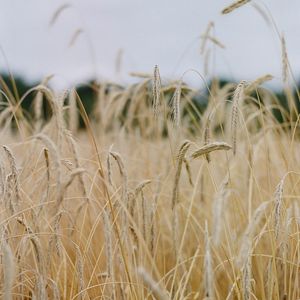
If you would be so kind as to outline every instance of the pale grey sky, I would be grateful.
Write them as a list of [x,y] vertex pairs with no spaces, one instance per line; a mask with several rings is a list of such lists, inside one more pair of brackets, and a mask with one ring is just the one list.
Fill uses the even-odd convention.
[[[226,49],[217,49],[212,70],[214,74],[225,75],[233,79],[243,79],[250,80],[266,73],[273,73],[279,83],[281,75],[281,62],[280,43],[278,37],[253,6],[248,4],[228,15],[223,16],[219,12],[232,1],[218,0],[72,0],[67,1],[51,0],[0,0],[0,44],[5,53],[11,69],[16,73],[24,75],[30,79],[37,79],[55,73],[53,84],[58,87],[66,87],[73,83],[85,80],[95,74],[100,78],[119,80],[125,84],[129,79],[129,71],[152,72],[154,65],[159,65],[162,78],[178,78],[186,70],[192,68],[203,74],[203,58],[200,54],[200,36],[204,31],[209,21],[215,21],[215,36],[225,45]],[[300,75],[300,0],[265,0],[255,2],[262,7],[266,6],[270,11],[280,32],[285,34],[290,62],[296,75]],[[71,7],[63,11],[53,26],[48,25],[56,9],[65,3],[69,3]],[[117,77],[115,70],[116,59],[119,49],[123,49],[121,72]],[[74,45],[69,47],[70,41],[77,29],[83,29],[83,33],[79,35]],[[200,84],[200,79],[191,73],[184,78]],[[1,53],[0,58],[1,72],[6,70],[5,61]]]

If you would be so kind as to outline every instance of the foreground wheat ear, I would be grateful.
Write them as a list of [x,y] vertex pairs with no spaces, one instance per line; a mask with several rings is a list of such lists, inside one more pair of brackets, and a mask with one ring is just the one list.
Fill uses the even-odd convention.
[[195,159],[208,154],[214,151],[224,150],[227,151],[233,148],[228,144],[224,142],[214,142],[206,145],[195,151],[191,154],[191,158]]

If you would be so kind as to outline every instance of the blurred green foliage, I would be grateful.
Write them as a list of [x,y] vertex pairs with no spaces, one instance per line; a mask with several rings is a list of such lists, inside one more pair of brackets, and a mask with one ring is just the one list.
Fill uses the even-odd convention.
[[[29,82],[20,76],[16,76],[12,77],[7,74],[0,74],[0,88],[14,103],[18,103],[23,95],[31,88],[38,85],[38,82]],[[92,80],[91,80],[86,84],[79,85],[75,88],[80,98],[88,116],[92,116],[96,100],[97,102],[97,92],[99,88],[99,84]],[[205,109],[208,99],[208,92],[199,91],[194,94],[192,100],[195,106],[201,112]],[[25,114],[30,117],[34,118],[33,113],[33,102],[36,92],[33,92],[27,95],[21,106]],[[286,94],[282,91],[280,92],[274,92],[275,95],[282,107],[288,110]],[[50,109],[48,102],[44,100],[44,116],[46,119],[49,117]],[[170,88],[165,93],[165,99],[170,102],[171,100],[175,89]],[[273,114],[279,122],[283,120],[280,110],[274,109]],[[220,88],[226,85],[231,81],[224,79],[218,79],[217,81]],[[296,100],[296,106],[299,112],[300,110],[300,102]],[[83,118],[80,118],[80,127],[84,126]],[[108,84],[105,93],[109,93],[109,86]],[[256,91],[252,96],[258,98]],[[190,113],[185,109],[183,113],[185,114]],[[297,100],[296,92],[292,94]],[[3,105],[1,105],[0,109],[3,110]],[[149,90],[151,91],[151,86],[149,86]],[[193,117],[197,118],[199,117],[195,116]],[[211,83],[209,85],[211,88]]]

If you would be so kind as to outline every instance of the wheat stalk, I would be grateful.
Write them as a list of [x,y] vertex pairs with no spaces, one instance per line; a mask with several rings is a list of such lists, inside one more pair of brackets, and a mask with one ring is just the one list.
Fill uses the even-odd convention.
[[107,271],[108,277],[112,277],[113,272],[112,253],[112,232],[110,222],[109,212],[108,212],[106,208],[103,213],[104,228],[105,238],[106,251],[107,263]]
[[75,178],[76,176],[80,176],[84,171],[85,173],[85,169],[81,168],[76,168],[78,169],[74,169],[65,181],[64,183],[63,181],[62,187],[60,190],[60,192],[57,198],[57,210],[63,201],[64,195],[67,189],[71,184]]
[[191,143],[190,141],[186,141],[181,145],[177,158],[177,163],[175,177],[173,188],[172,197],[172,210],[174,209],[177,203],[178,197],[178,190],[179,186],[178,186],[182,168],[183,160],[184,162],[185,155],[191,145]]
[[178,255],[178,247],[179,243],[178,238],[178,216],[177,209],[178,199],[179,183],[182,167],[183,162],[187,151],[192,143],[189,141],[185,141],[181,146],[178,153],[176,170],[173,188],[172,195],[172,207],[173,217],[172,228],[173,236],[174,250],[176,259],[177,261]]
[[187,174],[188,174],[188,178],[189,182],[192,187],[194,186],[192,174],[191,169],[189,162],[185,157],[183,160],[183,161],[185,165]]
[[215,37],[212,36],[208,34],[206,36],[202,35],[201,38],[204,39],[211,41],[211,42],[222,49],[225,49],[225,45]]
[[2,255],[3,272],[4,276],[3,285],[3,300],[9,300],[13,299],[12,296],[12,292],[13,284],[15,277],[15,259],[12,251],[9,245],[6,241],[2,241],[1,243]]
[[116,298],[116,291],[115,278],[115,274],[113,262],[113,251],[112,247],[113,243],[112,244],[113,232],[112,227],[110,219],[110,215],[108,210],[109,209],[105,208],[103,213],[104,229],[105,244],[106,248],[107,268],[107,276],[111,278],[112,286],[112,290],[111,294],[115,300]]
[[200,49],[200,54],[203,55],[205,51],[206,47],[207,37],[208,37],[211,30],[214,26],[214,22],[210,21],[207,26],[204,35],[203,33],[202,41]]
[[159,195],[161,190],[161,183],[159,179],[158,182],[157,188],[155,192],[152,207],[150,213],[151,226],[150,233],[151,231],[150,238],[150,249],[153,256],[154,254],[154,246],[156,235],[156,224],[155,215],[157,210],[158,200]]
[[60,238],[59,231],[60,223],[62,216],[63,212],[61,211],[57,213],[55,217],[53,229],[53,235],[51,235],[48,245],[48,249],[46,257],[46,266],[49,268],[50,265],[52,252],[54,247],[55,247],[56,253],[58,257],[61,257],[61,251]]
[[256,2],[252,2],[251,4],[252,6],[264,20],[269,27],[273,26],[272,25],[273,20],[271,18],[268,14],[268,11],[267,11],[257,3]]
[[35,254],[36,259],[38,264],[39,274],[42,276],[44,276],[45,272],[45,268],[44,259],[41,242],[40,241],[38,237],[31,228],[26,222],[24,218],[19,218],[18,216],[17,221],[17,222],[23,226],[33,246],[33,247]]
[[111,186],[113,186],[112,178],[112,174],[111,159],[110,161],[111,154],[110,154],[112,150],[113,145],[112,144],[109,148],[106,162],[107,164],[107,165],[108,181]]
[[205,77],[209,75],[209,65],[211,54],[211,50],[209,49],[205,52],[204,59],[204,68],[203,66],[204,75]]
[[268,263],[266,271],[267,273],[267,283],[266,281],[267,288],[267,292],[268,300],[272,300],[273,298],[273,289],[275,284],[274,280],[274,276],[273,267],[272,259],[270,259]]
[[147,244],[147,241],[149,234],[148,226],[149,222],[150,219],[148,206],[145,199],[143,191],[144,187],[151,183],[151,180],[143,180],[135,189],[135,194],[136,198],[139,194],[141,195],[142,203],[142,207],[143,231],[144,240],[145,240]]
[[60,155],[56,146],[54,142],[46,135],[42,133],[40,133],[35,136],[35,138],[38,140],[42,141],[43,145],[44,144],[51,154],[54,160],[53,160],[55,165],[56,173],[57,174],[56,177],[57,177],[56,184],[57,194],[60,194],[62,180],[61,177],[61,166]]
[[[78,156],[77,146],[75,141],[71,132],[67,131],[65,131],[65,136],[66,134],[67,139],[70,143],[70,147],[74,158],[76,168],[79,169],[81,168],[79,160],[79,154]],[[87,193],[83,178],[82,173],[77,175],[79,176],[78,177],[81,188],[83,192],[83,197],[86,199],[88,199]]]
[[[5,129],[10,119],[8,119],[9,116],[14,113],[14,108],[9,106],[10,107],[8,107],[1,111],[0,116],[0,124],[1,126],[3,122],[4,124],[4,127]],[[4,123],[5,119],[6,121],[6,123]]]
[[121,236],[123,241],[126,240],[128,227],[128,220],[127,216],[128,204],[128,178],[126,170],[121,156],[119,153],[110,151],[109,154],[114,158],[117,163],[119,170],[120,173],[123,180],[122,190],[121,201],[123,207],[122,208],[122,231]]
[[50,278],[49,279],[52,284],[53,298],[55,300],[60,300],[61,298],[60,291],[58,286],[56,282]]
[[[209,118],[208,116],[204,132],[204,146],[208,145],[210,142],[210,129],[211,119],[211,115],[209,115]],[[208,152],[205,156],[208,163],[210,162],[210,156]]]

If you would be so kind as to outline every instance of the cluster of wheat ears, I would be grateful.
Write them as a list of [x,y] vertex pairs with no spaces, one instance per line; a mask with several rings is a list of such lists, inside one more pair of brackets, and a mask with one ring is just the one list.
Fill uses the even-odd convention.
[[[284,40],[282,39],[284,80],[289,107],[283,108],[272,92],[260,87],[262,83],[273,78],[267,75],[250,82],[222,86],[216,81],[210,86],[207,108],[200,112],[192,101],[194,91],[180,81],[162,85],[159,68],[155,66],[153,76],[137,74],[145,79],[125,89],[103,83],[96,89],[97,100],[92,117],[88,117],[76,90],[56,94],[47,87],[47,80],[29,91],[19,99],[5,85],[1,93],[1,141],[0,180],[1,197],[0,208],[0,290],[2,299],[273,299],[300,299],[300,216],[299,199],[300,195],[299,118],[295,106],[297,100],[289,87],[289,67]],[[21,102],[26,101],[29,94],[35,94],[32,117],[21,110]],[[46,121],[42,118],[45,100],[51,108],[51,118]],[[239,1],[222,12],[226,13],[250,1]],[[281,111],[282,123],[274,117],[274,110]],[[79,114],[85,123],[85,130],[79,130]],[[171,90],[173,95],[168,103],[166,96]]]

